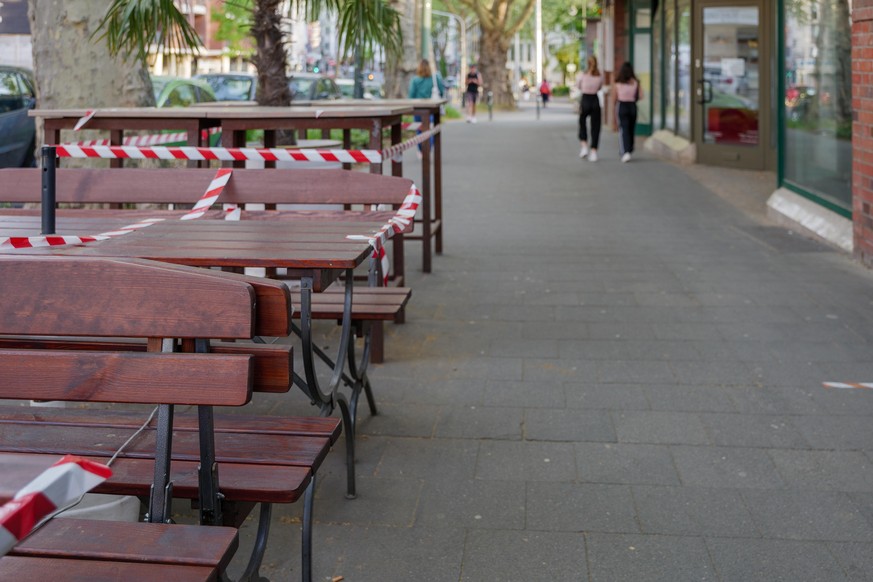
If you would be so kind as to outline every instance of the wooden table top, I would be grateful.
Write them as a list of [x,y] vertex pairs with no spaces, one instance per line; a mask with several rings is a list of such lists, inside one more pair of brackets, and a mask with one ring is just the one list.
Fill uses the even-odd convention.
[[[186,119],[330,119],[357,118],[375,118],[388,117],[412,113],[412,106],[397,104],[386,106],[371,105],[364,107],[351,105],[331,107],[327,110],[311,106],[271,107],[259,106],[225,106],[170,108],[109,108],[96,110],[93,118],[116,119],[159,119],[163,118]],[[88,114],[88,109],[35,109],[28,112],[29,116],[47,119],[72,118],[80,118]]]
[[437,108],[449,102],[446,98],[430,99],[410,99],[380,99],[376,100],[354,99],[346,99],[319,101],[308,101],[295,103],[296,105],[320,108],[346,107],[359,108],[386,107],[410,107],[414,109],[419,109],[423,108],[432,109]]
[[[250,220],[234,221],[203,219],[189,221],[167,220],[128,234],[86,244],[8,250],[3,253],[13,254],[140,258],[194,266],[237,267],[278,267],[296,271],[331,272],[338,275],[340,271],[357,267],[373,254],[367,240],[348,240],[346,235],[366,235],[377,231],[385,222],[318,219],[289,220],[284,220]],[[57,234],[86,236],[118,229],[142,218],[143,212],[136,217],[121,211],[117,216],[97,218],[80,218],[59,214],[56,223]],[[0,238],[11,236],[37,236],[40,229],[40,217],[25,215],[0,215]]]

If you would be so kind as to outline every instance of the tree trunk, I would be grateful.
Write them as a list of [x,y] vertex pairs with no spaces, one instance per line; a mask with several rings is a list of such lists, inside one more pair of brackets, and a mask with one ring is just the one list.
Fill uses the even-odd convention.
[[418,65],[420,32],[418,2],[414,0],[392,0],[388,3],[400,14],[401,28],[403,37],[402,56],[388,56],[385,66],[385,77],[384,90],[387,98],[406,98],[408,94],[408,88],[410,80],[415,74]]
[[90,40],[102,16],[101,10],[97,10],[92,0],[29,0],[28,12],[32,34],[34,73],[37,84],[39,108],[80,108],[154,106],[155,102],[148,73],[144,63],[134,58],[110,57],[104,40]]
[[258,80],[257,100],[259,105],[278,106],[287,106],[292,102],[286,74],[286,55],[283,36],[281,28],[282,17],[280,11],[281,0],[257,0],[255,4],[251,32],[257,44],[256,51],[253,62],[257,70]]
[[493,92],[494,105],[498,108],[505,109],[513,109],[517,106],[511,88],[509,71],[506,67],[507,54],[510,40],[498,31],[491,31],[482,29],[481,50],[479,67],[483,80],[484,90]]
[[[134,57],[111,57],[104,40],[90,40],[102,17],[102,11],[96,9],[93,0],[28,0],[28,14],[31,30],[34,78],[36,82],[38,108],[44,109],[61,109],[78,108],[89,109],[115,107],[143,107],[155,105],[151,82],[144,62]],[[106,138],[104,132],[81,130],[72,135],[72,131],[63,131],[60,142]],[[64,166],[109,166],[109,161],[85,160],[64,160]],[[36,159],[39,160],[39,149],[43,143],[43,124],[41,119],[36,119]]]

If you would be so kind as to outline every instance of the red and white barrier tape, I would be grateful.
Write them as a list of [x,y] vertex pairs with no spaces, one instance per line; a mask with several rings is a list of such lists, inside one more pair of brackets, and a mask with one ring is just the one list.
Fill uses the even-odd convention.
[[401,124],[402,129],[412,131],[417,130],[421,127],[422,123],[420,122],[405,122]]
[[381,152],[374,150],[321,150],[309,149],[291,150],[283,148],[229,148],[217,147],[213,148],[188,146],[172,147],[157,146],[151,147],[129,146],[95,146],[57,145],[57,153],[58,157],[83,158],[128,159],[195,160],[242,161],[248,160],[267,161],[322,161],[344,163],[381,163],[383,158]]
[[440,125],[421,133],[410,139],[387,148],[382,153],[383,157],[398,161],[403,152],[412,148],[421,143],[425,142],[433,136],[441,131]]
[[417,211],[422,201],[422,197],[417,187],[413,185],[400,207],[392,218],[375,233],[368,235],[348,235],[346,238],[350,240],[367,240],[377,253],[383,246],[386,242],[396,234],[402,233],[412,222]]
[[182,216],[180,220],[189,220],[199,218],[213,205],[220,195],[231,177],[232,169],[228,168],[220,168],[211,182],[203,196],[198,201],[189,213]]
[[25,538],[45,520],[78,500],[81,496],[112,476],[112,470],[105,465],[70,455],[67,455],[37,477],[17,493],[12,500],[0,507],[0,556],[5,555],[19,542]]
[[[25,237],[8,237],[0,240],[0,249],[19,248],[30,248],[76,244],[84,244],[124,235],[165,220],[161,218],[150,218],[120,228],[116,230],[88,236],[62,236],[56,235]],[[232,169],[228,168],[221,168],[217,172],[203,196],[197,202],[190,212],[181,217],[180,220],[190,220],[202,217],[217,200],[231,177]]]
[[854,383],[832,382],[823,382],[823,386],[826,388],[845,389],[873,389],[873,383]]
[[95,110],[87,110],[84,116],[79,119],[72,130],[76,131],[80,130],[97,112],[96,108]]
[[[137,136],[127,136],[122,141],[122,145],[127,146],[145,147],[157,145],[164,145],[176,143],[183,144],[187,143],[188,135],[186,132],[153,134]],[[66,143],[62,145],[71,145],[83,147],[106,146],[110,145],[110,139],[101,139]],[[221,133],[221,127],[216,127],[201,131],[201,139],[205,141],[212,135]]]
[[398,160],[402,153],[425,141],[440,131],[439,125],[410,139],[382,150],[346,150],[332,149],[328,150],[306,149],[292,150],[284,148],[235,148],[180,146],[174,147],[135,145],[126,145],[118,146],[104,145],[103,140],[78,144],[64,144],[56,146],[58,157],[117,159],[135,159],[243,161],[247,160],[266,161],[317,161],[343,163],[380,163],[386,158]]

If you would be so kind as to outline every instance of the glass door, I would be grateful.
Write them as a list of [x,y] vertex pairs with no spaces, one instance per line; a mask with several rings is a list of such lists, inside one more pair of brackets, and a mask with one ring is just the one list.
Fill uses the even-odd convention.
[[767,103],[769,81],[767,51],[761,35],[763,16],[760,2],[745,0],[703,0],[695,4],[695,27],[694,60],[695,82],[694,132],[698,162],[702,163],[752,169],[763,169],[765,165],[765,147],[769,140],[769,114]]

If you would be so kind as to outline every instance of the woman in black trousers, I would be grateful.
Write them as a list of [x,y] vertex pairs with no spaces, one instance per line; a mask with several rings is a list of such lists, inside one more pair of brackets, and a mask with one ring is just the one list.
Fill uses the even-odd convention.
[[614,101],[619,130],[621,161],[625,163],[631,161],[631,155],[634,150],[634,138],[637,115],[637,101],[642,98],[642,91],[638,80],[635,76],[631,63],[625,62],[621,67],[615,80]]
[[[594,162],[598,159],[597,153],[601,124],[601,110],[598,92],[603,87],[603,78],[598,68],[596,56],[589,56],[587,62],[587,70],[580,75],[575,87],[581,92],[580,114],[579,121],[580,158],[587,157],[589,161]],[[589,143],[587,127],[587,120],[590,116],[591,136]]]

